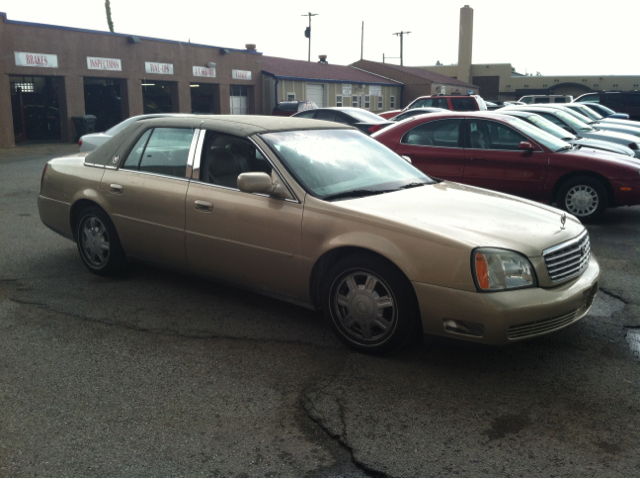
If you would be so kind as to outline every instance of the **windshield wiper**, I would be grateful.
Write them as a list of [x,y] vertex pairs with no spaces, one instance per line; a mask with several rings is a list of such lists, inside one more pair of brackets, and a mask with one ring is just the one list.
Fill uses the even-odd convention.
[[430,183],[418,182],[413,182],[400,187],[397,189],[406,189],[423,186]]
[[363,197],[376,195],[390,192],[397,191],[397,189],[391,189],[383,190],[385,189],[378,190],[362,189],[358,189],[335,194],[322,198],[325,201],[330,201],[340,199],[350,198],[355,197]]

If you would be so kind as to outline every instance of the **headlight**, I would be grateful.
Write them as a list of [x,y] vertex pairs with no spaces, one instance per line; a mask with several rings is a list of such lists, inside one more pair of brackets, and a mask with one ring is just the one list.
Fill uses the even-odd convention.
[[533,287],[537,285],[537,281],[533,267],[526,257],[518,253],[512,251],[494,248],[477,248],[472,254],[472,267],[474,279],[479,292],[486,292]]

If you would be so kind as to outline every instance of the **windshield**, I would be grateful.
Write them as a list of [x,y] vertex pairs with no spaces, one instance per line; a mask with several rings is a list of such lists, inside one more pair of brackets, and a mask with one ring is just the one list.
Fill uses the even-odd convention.
[[[576,131],[591,131],[594,129],[587,124],[589,120],[585,118],[586,122],[581,121],[574,116],[561,110],[557,110],[553,112],[556,116],[562,120]],[[576,115],[583,116],[578,114],[576,114]]]
[[397,190],[411,186],[435,183],[431,179],[382,144],[356,131],[350,130],[305,130],[263,134],[261,138],[275,151],[285,166],[303,187],[313,195],[322,199],[354,192],[354,197]]
[[558,138],[566,141],[576,139],[576,136],[557,125],[553,123],[545,118],[539,115],[534,114],[526,117],[526,121],[548,133]]
[[566,112],[570,116],[571,116],[575,117],[578,121],[588,124],[595,122],[592,119],[570,108],[568,108],[560,111]]
[[608,115],[612,115],[616,113],[615,111],[605,106],[600,104],[596,104],[595,108],[593,108],[588,104],[585,105],[585,106],[595,111],[600,110],[600,111],[605,113]]
[[555,152],[564,149],[568,149],[572,147],[566,142],[553,136],[537,127],[518,118],[512,117],[509,120],[509,124],[521,132]]
[[589,108],[584,106],[579,105],[575,105],[575,106],[570,107],[574,112],[578,112],[583,115],[595,121],[602,120],[603,118],[602,116]]

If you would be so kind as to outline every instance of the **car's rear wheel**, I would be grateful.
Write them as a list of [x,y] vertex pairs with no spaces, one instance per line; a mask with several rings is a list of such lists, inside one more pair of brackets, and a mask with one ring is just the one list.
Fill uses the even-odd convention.
[[420,331],[419,312],[412,285],[397,267],[384,259],[365,254],[354,254],[344,258],[330,268],[323,286],[323,309],[326,318],[339,338],[350,347],[361,352],[376,354],[391,352],[405,345],[411,338],[413,333]]
[[114,226],[107,214],[101,209],[97,207],[88,207],[82,211],[76,224],[76,238],[78,250],[82,260],[90,271],[99,275],[112,275],[122,270],[126,262],[126,258],[122,249]]
[[568,212],[579,218],[582,222],[589,222],[599,217],[605,210],[607,206],[608,200],[607,192],[605,186],[597,179],[590,177],[574,177],[563,184],[558,193],[558,206]]

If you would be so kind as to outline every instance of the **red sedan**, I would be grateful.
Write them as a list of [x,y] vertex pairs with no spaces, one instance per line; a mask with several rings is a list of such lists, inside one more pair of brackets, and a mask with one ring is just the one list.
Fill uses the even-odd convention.
[[596,218],[608,207],[640,204],[640,160],[587,148],[574,147],[515,117],[483,112],[450,113],[446,112],[413,117],[373,134],[374,138],[399,154],[410,158],[414,166],[430,176],[503,192],[550,204],[554,204],[584,221]]

